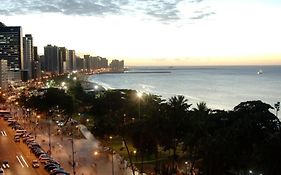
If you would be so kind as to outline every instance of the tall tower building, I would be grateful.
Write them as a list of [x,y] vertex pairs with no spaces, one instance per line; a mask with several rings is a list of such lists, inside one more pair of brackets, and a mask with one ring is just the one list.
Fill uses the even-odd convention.
[[22,36],[22,32],[21,27],[17,26],[13,27],[7,26],[0,22],[0,59],[8,60],[7,61],[8,68],[9,74],[9,79],[14,80],[19,80],[21,79],[20,74],[21,76],[20,71],[22,66],[21,64],[23,60],[23,55]]
[[44,47],[44,53],[45,71],[50,73],[54,73],[58,74],[59,72],[59,48],[56,46],[48,45]]
[[37,47],[33,47],[33,54],[32,69],[32,79],[36,79],[41,78],[41,66],[38,54],[38,50]]
[[64,47],[60,47],[59,50],[59,73],[61,73],[68,72],[69,70],[69,53],[68,49],[67,49]]
[[29,76],[25,78],[30,79],[32,78],[32,63],[34,59],[33,46],[33,39],[31,34],[26,34],[24,38],[23,36],[23,58],[22,71],[27,72],[27,76]]
[[108,60],[105,58],[101,58],[100,61],[100,67],[103,68],[107,68],[108,66]]
[[98,69],[100,64],[99,65],[100,61],[100,57],[99,56],[95,56],[94,58],[93,56],[93,69]]
[[76,64],[77,62],[76,66],[76,70],[80,70],[78,71],[84,70],[84,59],[77,56],[76,59]]
[[0,86],[1,90],[6,90],[8,87],[8,71],[7,60],[0,60]]
[[70,71],[77,70],[77,63],[76,59],[75,50],[69,50],[69,69]]
[[86,71],[90,71],[91,67],[90,63],[91,65],[90,59],[90,55],[84,55],[84,69],[86,69]]
[[111,71],[118,72],[123,72],[124,70],[124,60],[121,61],[117,60],[112,60],[111,64],[110,65]]

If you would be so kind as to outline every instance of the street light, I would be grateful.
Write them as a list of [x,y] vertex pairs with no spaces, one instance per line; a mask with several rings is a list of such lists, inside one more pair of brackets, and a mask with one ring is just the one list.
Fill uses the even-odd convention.
[[189,165],[187,161],[185,161],[186,169],[186,175],[188,172],[188,167]]
[[143,94],[141,92],[137,92],[138,102],[138,117],[140,121],[140,111],[141,113],[140,108],[140,101],[142,97]]
[[52,112],[54,111],[50,110],[49,111],[49,115],[51,116],[48,116],[49,120],[48,124],[48,128],[49,142],[49,151],[48,151],[51,156],[52,149],[51,151],[52,148],[51,147],[51,129],[52,115],[53,115]]
[[[111,153],[112,155],[112,175],[114,175],[114,153],[113,148]],[[94,156],[97,156],[101,153],[103,152],[101,152],[95,151],[94,154]],[[111,141],[112,137],[112,136],[109,137]]]
[[137,151],[135,150],[134,149],[133,153],[135,156],[136,162],[137,160],[137,153],[136,155]]
[[[75,168],[76,162],[75,164],[75,159],[74,154],[75,156],[74,143],[74,138],[73,125],[71,128],[71,133],[72,137],[71,141],[72,149],[72,163],[73,175],[77,174],[76,173]],[[78,126],[75,127],[78,129]]]
[[37,136],[36,129],[39,123],[39,120],[41,116],[39,115],[36,116],[36,121],[34,129],[35,135],[35,140]]
[[[114,175],[114,152],[112,148],[112,175]],[[109,138],[112,145],[112,138],[114,137],[110,136]]]
[[41,117],[42,116],[38,115],[36,116],[37,120],[36,122],[38,122],[38,121]]

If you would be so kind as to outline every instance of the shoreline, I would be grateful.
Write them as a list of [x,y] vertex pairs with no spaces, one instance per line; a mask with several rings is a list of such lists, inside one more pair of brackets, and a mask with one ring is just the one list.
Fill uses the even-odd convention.
[[[278,90],[277,84],[281,82],[278,78],[281,74],[279,66],[267,67],[263,67],[263,74],[257,75],[257,66],[249,68],[245,67],[235,67],[231,69],[227,69],[223,67],[220,69],[191,69],[184,70],[180,69],[178,70],[172,69],[167,71],[172,71],[172,74],[151,74],[147,73],[141,74],[115,74],[95,75],[85,76],[85,78],[89,83],[93,83],[91,91],[96,84],[107,89],[129,89],[161,96],[162,99],[168,99],[175,95],[183,95],[195,106],[197,102],[205,101],[211,109],[221,109],[230,110],[242,101],[253,100],[261,100],[273,106],[276,101],[279,101],[278,97],[274,96]],[[158,70],[142,70],[133,69],[129,71],[153,72]],[[269,88],[264,89],[264,84]],[[275,82],[270,84],[266,82]]]

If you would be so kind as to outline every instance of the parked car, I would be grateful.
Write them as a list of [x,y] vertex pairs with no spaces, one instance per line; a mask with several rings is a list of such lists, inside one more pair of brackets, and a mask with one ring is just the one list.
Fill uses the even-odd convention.
[[70,174],[62,170],[63,171],[57,170],[59,171],[56,171],[50,174],[53,175],[70,175]]
[[16,142],[20,142],[20,138],[21,137],[17,136],[15,137],[14,138],[15,143]]
[[0,167],[0,175],[4,175],[4,169]]
[[2,162],[2,166],[4,169],[9,168],[10,168],[10,166],[7,160],[5,160]]
[[52,173],[60,171],[64,171],[65,173],[65,170],[63,168],[59,167],[52,169],[48,172]]
[[37,160],[33,160],[32,162],[32,166],[33,168],[37,168],[41,165],[39,165],[39,161]]
[[52,167],[60,167],[60,165],[59,164],[51,163],[47,163],[44,167],[44,169],[48,170]]
[[51,165],[45,168],[48,172],[50,172],[55,169],[59,169],[60,167],[60,166],[53,164],[55,165]]

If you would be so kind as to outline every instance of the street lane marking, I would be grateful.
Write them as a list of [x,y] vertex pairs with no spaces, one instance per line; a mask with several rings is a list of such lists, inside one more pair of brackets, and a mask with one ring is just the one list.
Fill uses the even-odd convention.
[[23,157],[22,155],[20,156],[24,163],[25,163],[26,167],[29,167],[27,163]]
[[3,136],[7,136],[6,132],[1,130],[2,137]]
[[17,160],[18,160],[22,167],[24,167],[24,166],[18,156],[16,156]]

